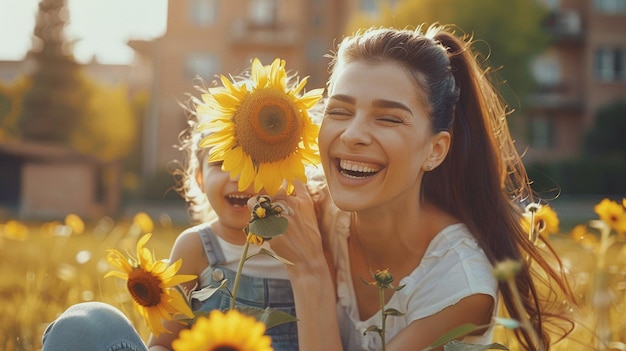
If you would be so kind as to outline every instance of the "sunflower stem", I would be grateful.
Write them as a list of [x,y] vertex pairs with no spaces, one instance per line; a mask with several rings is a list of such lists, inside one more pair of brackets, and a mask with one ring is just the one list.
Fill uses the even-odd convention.
[[387,316],[385,312],[385,308],[384,287],[380,285],[379,290],[379,298],[381,309],[381,316],[382,324],[380,334],[382,345],[382,351],[386,351],[386,341],[385,337],[386,325],[386,318]]
[[231,310],[235,308],[236,303],[236,299],[240,278],[244,263],[247,259],[247,254],[250,243],[246,234],[246,239],[241,257],[236,274],[235,279],[233,286],[230,308]]
[[542,351],[546,350],[544,346],[532,324],[529,318],[526,313],[514,276],[506,280],[513,295],[514,305],[517,310],[522,328],[526,329],[532,343],[537,346],[537,350]]

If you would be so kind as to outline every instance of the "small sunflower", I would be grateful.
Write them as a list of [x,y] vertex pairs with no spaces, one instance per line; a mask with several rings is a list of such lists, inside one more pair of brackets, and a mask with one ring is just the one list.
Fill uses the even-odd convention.
[[5,237],[12,240],[19,241],[24,241],[28,239],[29,233],[29,228],[24,224],[16,220],[10,220],[5,224],[0,224],[0,237]]
[[594,206],[594,210],[601,220],[605,221],[612,229],[619,233],[623,233],[626,232],[626,211],[623,205],[626,205],[626,201],[623,200],[621,205],[615,201],[605,198],[599,203]]
[[70,228],[71,228],[72,234],[79,235],[84,233],[85,227],[84,221],[83,221],[81,217],[75,214],[71,213],[66,216],[64,221],[66,226]]
[[592,234],[588,231],[586,226],[582,224],[579,224],[574,227],[570,233],[570,239],[576,243],[577,243],[588,249],[592,249],[596,248],[599,244],[598,238]]
[[524,214],[524,219],[522,223],[525,228],[530,232],[530,222],[533,221],[534,227],[539,234],[546,235],[559,233],[559,226],[560,222],[557,213],[548,205],[540,205],[535,203],[528,205]]
[[172,346],[175,351],[269,351],[274,350],[271,346],[271,337],[264,335],[266,327],[263,323],[258,321],[253,317],[243,314],[236,310],[231,309],[225,312],[218,310],[211,311],[208,317],[203,316],[198,318],[191,328],[182,330],[179,334],[179,338],[172,342]]
[[176,275],[182,264],[182,260],[178,260],[170,265],[163,261],[155,261],[151,251],[144,247],[152,234],[146,234],[137,242],[137,259],[124,257],[120,252],[114,249],[107,250],[107,261],[122,271],[112,271],[106,274],[105,277],[113,276],[126,280],[126,286],[133,299],[136,309],[145,320],[152,333],[157,336],[163,332],[170,332],[163,327],[161,320],[172,320],[176,316],[181,314],[192,319],[194,314],[180,291],[174,287],[179,284],[194,279],[195,275]]
[[287,180],[287,193],[293,192],[293,180],[306,181],[305,165],[317,165],[319,161],[319,154],[317,145],[318,125],[312,122],[308,112],[321,98],[323,89],[314,89],[302,95],[300,93],[306,84],[308,77],[294,83],[292,88],[288,86],[289,79],[285,70],[285,60],[275,59],[271,65],[263,66],[256,57],[252,62],[250,78],[230,81],[227,77],[221,75],[221,81],[223,86],[209,89],[209,93],[201,95],[203,102],[197,106],[197,113],[210,120],[198,128],[207,130],[209,134],[200,143],[200,148],[210,148],[209,162],[223,162],[222,169],[229,172],[232,178],[239,176],[238,187],[241,192],[252,184],[257,193],[263,187],[269,195],[275,194],[282,185],[283,180]]

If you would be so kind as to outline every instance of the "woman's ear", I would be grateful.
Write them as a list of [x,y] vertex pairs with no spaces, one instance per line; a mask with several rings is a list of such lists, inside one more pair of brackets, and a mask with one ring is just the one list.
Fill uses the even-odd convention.
[[447,131],[442,131],[433,135],[431,142],[431,150],[425,161],[424,166],[425,171],[431,171],[440,165],[444,160],[449,150],[451,141],[451,134]]

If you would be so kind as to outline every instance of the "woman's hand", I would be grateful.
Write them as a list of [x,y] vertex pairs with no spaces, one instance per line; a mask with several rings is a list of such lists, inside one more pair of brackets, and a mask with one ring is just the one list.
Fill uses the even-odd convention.
[[[291,195],[288,195],[282,190],[272,198],[272,202],[279,205],[284,208],[283,217],[287,218],[289,223],[285,234],[274,238],[269,242],[272,249],[280,256],[294,263],[294,266],[298,266],[297,270],[307,270],[320,263],[325,261],[322,246],[322,241],[319,230],[315,204],[305,184],[297,181],[294,185],[295,189]],[[296,267],[290,266],[290,270]]]

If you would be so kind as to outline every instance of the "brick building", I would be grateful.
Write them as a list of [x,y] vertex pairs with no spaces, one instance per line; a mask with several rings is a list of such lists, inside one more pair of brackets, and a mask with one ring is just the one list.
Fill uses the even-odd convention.
[[532,97],[528,110],[531,129],[529,144],[535,151],[529,157],[538,157],[547,161],[573,157],[580,154],[583,139],[586,133],[593,125],[595,115],[600,108],[616,100],[626,100],[626,0],[545,0],[552,13],[546,27],[553,36],[553,41],[548,51],[533,64],[535,76],[540,86]]

